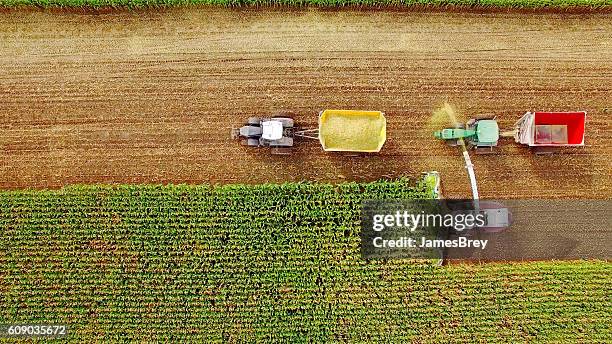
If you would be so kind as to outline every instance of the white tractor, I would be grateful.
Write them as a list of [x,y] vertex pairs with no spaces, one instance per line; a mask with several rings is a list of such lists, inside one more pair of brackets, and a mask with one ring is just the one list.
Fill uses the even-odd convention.
[[287,117],[276,117],[268,118],[250,117],[245,125],[239,128],[232,129],[232,138],[236,139],[240,137],[242,145],[254,147],[271,147],[271,154],[290,154],[293,146],[294,130],[294,119]]

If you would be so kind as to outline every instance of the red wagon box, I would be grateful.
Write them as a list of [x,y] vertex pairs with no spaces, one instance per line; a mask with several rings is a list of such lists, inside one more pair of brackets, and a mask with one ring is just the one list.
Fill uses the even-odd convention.
[[584,146],[584,140],[586,116],[586,112],[582,111],[578,112],[527,112],[516,124],[517,131],[515,137],[516,142],[534,147],[543,146]]

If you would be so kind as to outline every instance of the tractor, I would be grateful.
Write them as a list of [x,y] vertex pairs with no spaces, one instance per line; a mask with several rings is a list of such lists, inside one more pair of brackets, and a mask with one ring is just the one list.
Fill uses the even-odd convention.
[[273,154],[290,154],[293,146],[294,128],[294,119],[287,117],[276,117],[268,118],[250,117],[245,125],[239,128],[232,129],[232,138],[235,139],[241,138],[241,145],[253,147],[270,147]]
[[498,124],[494,117],[489,116],[470,119],[465,125],[461,124],[457,124],[455,128],[449,128],[440,130],[435,132],[434,136],[439,139],[445,140],[449,145],[454,146],[467,143],[468,147],[475,149],[477,154],[481,154],[494,153],[494,147],[496,147],[500,136]]

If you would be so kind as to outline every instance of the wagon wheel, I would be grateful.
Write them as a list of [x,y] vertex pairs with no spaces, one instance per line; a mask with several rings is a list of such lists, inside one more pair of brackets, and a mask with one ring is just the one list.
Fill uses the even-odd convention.
[[346,157],[358,157],[362,156],[362,153],[356,152],[343,152],[342,155]]
[[553,154],[558,150],[554,147],[536,147],[534,148],[533,149],[534,153],[539,156],[546,155],[551,155]]

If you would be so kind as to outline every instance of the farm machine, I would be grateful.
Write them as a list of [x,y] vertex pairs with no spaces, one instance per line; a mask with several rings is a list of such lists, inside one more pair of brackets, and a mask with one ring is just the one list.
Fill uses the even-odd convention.
[[494,117],[479,117],[471,119],[465,124],[458,124],[453,128],[448,128],[437,131],[433,134],[436,138],[444,140],[451,146],[456,146],[466,141],[469,147],[476,149],[476,152],[481,153],[492,152],[494,147],[496,147],[500,136],[498,124]]
[[500,137],[514,137],[516,143],[528,145],[537,154],[548,154],[553,153],[562,147],[584,146],[584,139],[586,112],[527,112],[515,124],[514,128],[509,131],[501,132],[494,116],[482,116],[471,119],[464,125],[459,123],[453,128],[447,128],[435,132],[434,137],[444,140],[450,145],[455,146],[464,142],[468,148],[474,149],[477,154],[493,153]]
[[273,154],[289,154],[291,149],[296,131],[294,125],[294,120],[289,117],[279,117],[266,118],[250,117],[245,125],[240,128],[232,128],[232,138],[235,139],[241,138],[241,145],[253,147],[270,147]]
[[318,139],[325,152],[371,153],[380,151],[386,139],[386,120],[383,113],[379,111],[333,110],[324,110],[319,113],[318,128],[304,129],[296,126],[292,117],[288,114],[267,118],[251,117],[244,126],[232,129],[231,135],[233,139],[240,139],[242,145],[253,147],[271,147],[271,154],[291,154],[295,138]]

